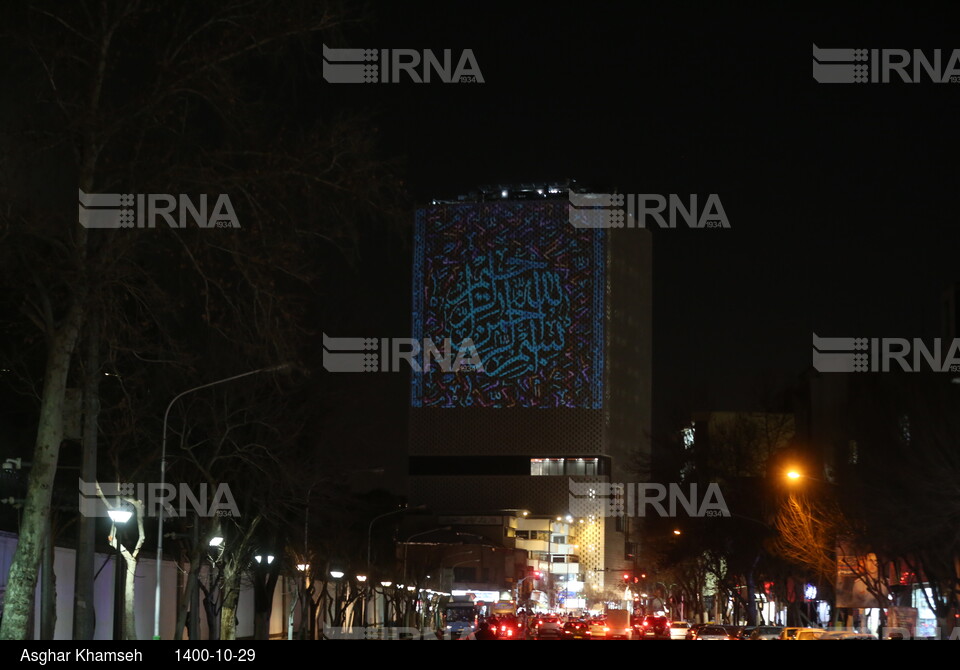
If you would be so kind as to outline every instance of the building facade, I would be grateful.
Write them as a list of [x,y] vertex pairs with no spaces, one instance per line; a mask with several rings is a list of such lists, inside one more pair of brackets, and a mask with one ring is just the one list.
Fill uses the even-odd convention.
[[[473,346],[483,368],[445,371],[436,365],[413,374],[411,389],[409,494],[411,505],[425,504],[438,513],[488,514],[513,510],[526,510],[531,517],[564,518],[571,512],[571,484],[622,482],[644,477],[649,458],[651,323],[651,253],[648,232],[641,229],[581,229],[570,224],[567,191],[545,196],[533,189],[503,189],[502,197],[432,205],[417,211],[415,229],[413,336],[416,341],[452,342],[455,348]],[[590,549],[578,548],[576,573],[571,580],[565,557],[558,576],[602,592],[605,574],[631,567],[631,528],[623,516],[591,519],[599,531]]]

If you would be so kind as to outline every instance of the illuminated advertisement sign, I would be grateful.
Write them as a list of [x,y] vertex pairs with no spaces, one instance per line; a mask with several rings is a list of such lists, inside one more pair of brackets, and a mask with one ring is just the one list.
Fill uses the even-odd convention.
[[418,210],[415,223],[415,253],[413,273],[413,337],[419,341],[425,338],[475,346],[483,367],[446,373],[437,366],[413,375],[411,400],[413,407],[523,407],[600,409],[602,401],[604,325],[604,230],[579,229],[569,224],[567,200],[505,201],[440,205]]

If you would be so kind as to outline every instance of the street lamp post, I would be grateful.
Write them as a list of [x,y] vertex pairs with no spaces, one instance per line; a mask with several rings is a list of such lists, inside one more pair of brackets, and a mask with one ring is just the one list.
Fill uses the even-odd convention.
[[[815,483],[820,490],[816,492],[822,495],[832,487],[836,487],[836,483],[829,479],[822,479],[806,474],[802,466],[788,468],[784,473],[791,490],[789,496],[788,503],[792,514],[810,519],[809,524],[815,523],[817,519],[817,510],[815,504],[810,503],[808,507],[804,507],[803,500],[808,497],[814,497],[808,492],[804,492],[800,480],[808,480]],[[809,617],[814,618],[811,610],[816,608],[815,599],[807,602],[807,612]],[[836,545],[834,542],[829,550],[832,556],[834,566],[837,558],[835,554]],[[834,612],[838,611],[836,605],[836,594],[834,592],[831,605]],[[811,529],[808,534],[813,535],[816,533]]]
[[372,525],[378,520],[385,517],[409,511],[425,510],[427,505],[421,505],[411,508],[405,506],[399,509],[390,511],[373,518],[368,525],[367,546],[367,575],[371,574],[371,547]]
[[340,588],[341,580],[344,576],[345,572],[338,570],[330,570],[329,575],[334,579],[334,625],[340,627],[341,633],[343,629],[343,623],[341,620],[341,613],[342,607],[340,597]]
[[365,628],[367,624],[366,619],[366,582],[368,578],[366,575],[357,575],[356,579],[359,584],[360,594],[360,607],[359,616],[361,628]]
[[417,511],[427,509],[427,505],[419,505],[412,508],[407,506],[378,515],[371,520],[368,525],[366,561],[367,576],[372,576],[371,555],[371,548],[372,528],[374,523],[378,520],[385,517],[409,511]]
[[403,570],[403,578],[406,583],[408,575],[407,566],[409,545],[411,540],[416,537],[440,531],[451,531],[451,526],[445,526],[415,533],[407,537],[403,543],[404,547]]
[[133,514],[128,510],[114,509],[107,512],[113,523],[111,534],[115,543],[116,551],[114,612],[113,621],[113,640],[123,640],[124,605],[125,601],[123,571],[123,562],[120,539],[118,534],[119,524],[125,524]]
[[[258,369],[212,382],[189,389],[175,396],[166,408],[163,421],[161,455],[160,480],[160,491],[164,490],[165,483],[167,426],[169,414],[174,404],[181,398],[196,391],[261,373],[286,371],[290,369],[290,364],[282,364]],[[161,503],[158,510],[158,541],[156,563],[156,579],[154,629],[153,639],[160,640],[161,585],[163,540],[163,507]]]

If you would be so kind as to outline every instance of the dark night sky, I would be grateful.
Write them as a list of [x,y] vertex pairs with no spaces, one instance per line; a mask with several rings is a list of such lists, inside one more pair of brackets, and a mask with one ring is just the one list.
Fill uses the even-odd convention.
[[[820,85],[811,78],[811,46],[945,50],[960,48],[948,6],[881,11],[869,6],[845,14],[828,5],[800,10],[764,5],[643,5],[627,13],[618,5],[500,5],[462,3],[384,3],[375,9],[376,24],[347,34],[345,47],[474,50],[486,84],[326,85],[322,94],[344,104],[378,108],[383,150],[404,157],[408,185],[417,202],[463,193],[480,184],[575,178],[582,183],[615,186],[626,193],[719,193],[732,227],[728,230],[654,230],[654,417],[678,410],[751,408],[764,388],[793,382],[810,363],[811,335],[940,337],[939,293],[960,278],[956,163],[959,84]],[[385,282],[381,300],[395,316],[409,305],[409,283]],[[396,261],[409,273],[409,253]]]

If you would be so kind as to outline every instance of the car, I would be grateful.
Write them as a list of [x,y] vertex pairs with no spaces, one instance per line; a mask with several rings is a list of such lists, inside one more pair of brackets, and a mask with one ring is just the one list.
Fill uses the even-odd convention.
[[642,639],[671,639],[670,628],[670,623],[666,616],[647,615],[643,620],[642,625]]
[[797,633],[802,628],[798,627],[784,627],[781,631],[778,638],[780,640],[795,640]]
[[820,636],[817,640],[876,640],[879,638],[876,635],[868,633],[861,633],[849,631],[828,631]]
[[537,617],[536,622],[536,633],[537,639],[544,639],[549,638],[558,639],[562,638],[562,625],[558,616],[551,615]]
[[497,639],[506,640],[513,640],[524,639],[521,622],[514,616],[501,616],[496,631]]
[[731,640],[739,640],[744,639],[743,635],[744,627],[739,625],[730,625],[724,624],[722,628],[726,629]]
[[594,616],[588,623],[589,629],[592,639],[605,639],[608,630],[605,616]]
[[686,634],[684,640],[696,640],[696,633],[702,628],[708,624],[700,623],[691,625]]
[[762,625],[754,628],[751,632],[748,638],[750,640],[777,640],[783,628],[782,626],[766,626]]
[[829,632],[821,628],[798,628],[795,637],[788,639],[799,640],[817,640],[824,634]]
[[585,621],[581,620],[573,620],[564,624],[562,631],[562,639],[567,640],[587,640],[591,639],[590,625]]
[[682,640],[686,638],[686,636],[690,629],[690,623],[686,621],[674,621],[670,623],[670,640]]
[[696,631],[694,639],[697,640],[732,640],[731,634],[726,626],[715,624],[708,624]]

